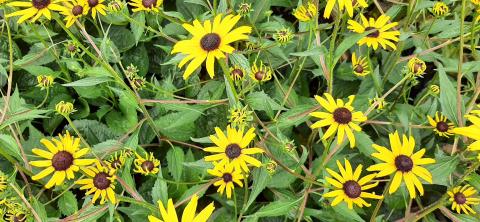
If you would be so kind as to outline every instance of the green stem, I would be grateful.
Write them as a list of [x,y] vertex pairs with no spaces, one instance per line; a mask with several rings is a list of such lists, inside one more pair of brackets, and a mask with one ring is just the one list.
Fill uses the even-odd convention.
[[37,106],[36,107],[37,109],[43,106],[47,99],[48,99],[49,95],[49,88],[46,89],[46,94],[42,102]]
[[383,204],[383,200],[384,200],[392,180],[391,178],[388,183],[385,186],[383,194],[383,198],[378,201],[376,206],[374,210],[370,219],[370,222],[374,222],[376,221],[376,217],[382,204]]
[[121,202],[125,202],[133,204],[140,206],[142,206],[148,209],[152,212],[159,212],[159,209],[153,205],[146,202],[139,201],[132,198],[121,196],[117,196],[117,199]]
[[[228,83],[229,84],[230,92],[233,96],[235,101],[235,103],[239,103],[238,93],[236,91],[234,83],[229,74],[229,70],[226,60],[221,59],[219,60],[218,60],[222,70],[224,74],[224,76]],[[229,104],[232,105],[236,105],[234,104]],[[227,89],[228,91],[228,86]]]
[[333,92],[333,84],[334,74],[333,69],[334,71],[333,57],[334,59],[335,44],[338,32],[340,28],[340,23],[342,16],[340,13],[336,18],[335,20],[334,29],[331,38],[329,50],[329,62],[330,76],[328,84],[328,91],[331,95]]

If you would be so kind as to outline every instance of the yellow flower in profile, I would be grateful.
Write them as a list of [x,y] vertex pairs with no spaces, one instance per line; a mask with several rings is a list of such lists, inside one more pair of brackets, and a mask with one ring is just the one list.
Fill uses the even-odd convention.
[[373,47],[375,51],[379,45],[383,48],[387,50],[388,46],[395,50],[396,46],[393,42],[398,42],[400,33],[399,31],[388,31],[392,28],[399,24],[394,22],[387,24],[391,18],[385,15],[381,15],[378,19],[371,18],[367,19],[362,13],[360,16],[362,23],[359,23],[353,20],[348,21],[349,26],[347,28],[357,33],[364,33],[369,31],[373,31],[366,36],[361,39],[357,42],[360,46],[365,44],[369,47]]
[[123,167],[125,163],[125,159],[126,159],[123,152],[114,152],[116,153],[112,154],[108,160],[106,160],[107,166],[114,170],[118,170],[122,167]]
[[102,15],[106,15],[107,6],[104,5],[104,1],[106,0],[86,0],[88,4],[87,5],[87,11],[91,11],[92,18],[95,19],[96,19],[97,12],[98,13]]
[[270,66],[267,66],[262,63],[264,62],[260,62],[260,66],[257,66],[257,64],[253,64],[252,68],[251,66],[251,71],[250,75],[251,79],[255,82],[260,83],[268,81],[272,78],[272,70]]
[[376,178],[376,174],[370,174],[360,178],[362,171],[362,167],[361,163],[353,172],[350,162],[345,158],[345,167],[343,167],[339,160],[336,162],[340,172],[340,174],[328,168],[326,170],[333,178],[329,177],[325,177],[326,182],[334,187],[334,190],[327,193],[322,196],[329,198],[335,197],[330,206],[334,206],[343,201],[347,203],[349,209],[353,209],[353,204],[355,204],[359,207],[367,206],[368,207],[372,205],[368,203],[363,198],[377,199],[381,199],[384,197],[375,194],[374,192],[370,193],[365,191],[375,187],[380,183],[378,182],[371,183],[372,179]]
[[431,85],[429,89],[431,90],[429,91],[436,95],[438,95],[440,92],[440,87],[437,85]]
[[469,115],[465,115],[465,116],[469,121],[473,123],[474,124],[466,127],[458,127],[453,129],[452,132],[456,134],[462,135],[472,139],[476,141],[472,143],[468,146],[468,150],[475,151],[480,151],[480,118],[479,116]]
[[382,98],[380,97],[376,97],[372,99],[369,99],[369,104],[372,105],[375,103],[377,103],[376,108],[377,111],[379,111],[383,110],[388,103]]
[[61,14],[65,15],[66,27],[68,28],[72,26],[79,18],[88,14],[88,8],[86,0],[69,0],[71,1],[66,1],[62,3],[66,6],[66,10],[62,11]]
[[156,175],[159,171],[159,169],[160,161],[154,157],[153,153],[147,153],[145,158],[144,158],[137,153],[135,153],[136,157],[134,161],[135,168],[134,171],[136,173],[140,173],[145,176],[150,175]]
[[311,116],[322,119],[311,125],[311,129],[315,129],[327,126],[329,126],[328,130],[323,134],[322,140],[325,140],[337,134],[338,136],[337,141],[338,145],[342,143],[345,135],[345,133],[350,143],[351,148],[355,147],[355,138],[352,130],[356,131],[360,131],[362,130],[358,123],[366,121],[367,117],[363,115],[362,111],[354,111],[354,107],[351,106],[355,98],[354,94],[350,96],[349,95],[347,103],[340,99],[335,100],[329,93],[325,93],[324,95],[326,99],[322,97],[316,95],[315,98],[317,101],[327,112],[314,112],[310,113],[310,117]]
[[432,10],[433,14],[438,17],[444,16],[444,15],[448,14],[449,10],[449,8],[445,3],[441,2],[436,2],[433,7]]
[[75,182],[76,184],[81,185],[80,190],[88,190],[85,195],[93,194],[92,203],[95,203],[98,198],[100,198],[100,204],[103,205],[107,201],[108,201],[114,204],[116,203],[116,199],[114,190],[115,186],[116,177],[114,171],[108,167],[102,166],[100,162],[96,161],[95,166],[81,168],[88,178],[86,179],[81,179]]
[[352,58],[352,65],[353,73],[357,76],[363,77],[369,74],[370,72],[368,64],[365,57],[356,57],[356,55],[354,51],[352,54],[351,60]]
[[241,67],[236,65],[232,67],[230,67],[230,76],[234,82],[239,82],[244,79],[245,74],[245,70]]
[[423,185],[417,177],[419,177],[432,184],[432,174],[426,169],[420,165],[423,165],[435,163],[435,160],[431,158],[422,158],[426,151],[424,148],[415,153],[413,153],[415,145],[415,141],[412,136],[408,137],[403,134],[403,144],[401,141],[398,133],[396,130],[395,133],[389,134],[391,150],[390,150],[385,147],[375,144],[371,145],[378,152],[371,155],[384,163],[378,163],[367,168],[368,171],[379,171],[376,177],[381,177],[394,174],[389,189],[390,194],[394,193],[402,183],[402,178],[405,183],[411,198],[415,198],[416,194],[415,187],[422,197],[424,193]]
[[7,178],[1,171],[0,173],[0,193],[4,192],[7,188]]
[[480,203],[480,199],[477,197],[472,197],[473,195],[477,193],[477,192],[474,188],[469,185],[465,185],[462,187],[463,186],[458,186],[447,192],[449,196],[449,201],[453,203],[452,204],[451,209],[456,211],[460,215],[462,211],[466,214],[476,214],[475,210],[474,210],[468,205],[477,205]]
[[47,89],[53,86],[54,82],[54,80],[53,76],[47,75],[41,75],[37,76],[37,87],[40,87],[41,89],[42,90]]
[[233,29],[236,24],[240,20],[241,16],[226,15],[222,20],[222,14],[218,14],[214,19],[212,24],[211,20],[206,20],[203,25],[197,20],[193,21],[193,25],[189,24],[183,24],[184,28],[194,36],[191,39],[179,41],[174,46],[171,53],[181,53],[187,55],[179,62],[178,67],[181,68],[188,62],[190,62],[183,75],[183,79],[188,79],[191,74],[206,60],[206,66],[208,74],[212,79],[214,76],[214,65],[215,59],[221,59],[225,58],[225,53],[230,54],[236,49],[229,45],[229,44],[239,40],[243,40],[248,39],[248,35],[251,31],[252,28],[248,26],[243,26]]
[[423,75],[427,67],[424,61],[416,57],[414,57],[409,60],[407,65],[408,67],[409,72],[415,75],[415,76],[419,76]]
[[447,117],[446,117],[442,114],[439,115],[439,111],[435,113],[435,118],[428,116],[427,117],[430,124],[434,129],[433,129],[436,134],[440,136],[447,137],[447,138],[452,135],[453,135],[453,132],[452,131],[454,127],[453,123],[448,121]]
[[214,168],[212,169],[207,169],[207,171],[210,175],[215,176],[219,179],[214,183],[214,186],[218,186],[217,192],[221,194],[222,196],[225,191],[228,199],[230,199],[235,188],[235,182],[238,186],[243,187],[243,185],[242,181],[244,177],[241,170],[239,170],[235,169],[233,165],[220,165],[216,163],[214,163]]
[[204,151],[214,153],[216,153],[205,157],[205,161],[210,162],[219,161],[218,166],[231,165],[235,168],[236,171],[240,171],[249,172],[248,163],[256,167],[261,167],[262,163],[250,155],[261,153],[263,153],[262,149],[257,147],[251,148],[247,148],[251,142],[256,136],[254,127],[250,128],[244,135],[244,129],[237,130],[227,125],[227,134],[225,135],[219,127],[215,127],[216,135],[212,135],[208,138],[216,145],[214,146],[205,148]]
[[350,18],[353,17],[353,10],[355,6],[360,6],[364,8],[368,7],[368,5],[365,0],[357,0],[359,1],[351,0],[327,0],[327,5],[326,3],[324,14],[324,18],[330,18],[331,13],[334,7],[336,2],[338,1],[339,12],[343,11],[344,9],[345,8]]
[[300,21],[303,22],[308,22],[315,18],[315,17],[317,14],[317,8],[312,2],[308,2],[306,6],[302,5],[295,9],[292,14]]
[[[196,216],[196,212],[198,201],[198,197],[195,193],[185,208],[182,215],[181,222],[207,222],[213,212],[215,208],[213,201],[199,213]],[[162,202],[158,200],[158,203],[162,220],[150,214],[148,217],[149,222],[179,222],[178,217],[172,199],[168,199],[167,208],[165,208]]]
[[133,7],[132,11],[135,12],[142,11],[159,13],[159,7],[162,5],[163,1],[164,0],[131,0],[129,1],[131,2],[127,3]]
[[73,104],[69,102],[61,101],[57,104],[56,103],[55,109],[58,114],[65,116],[67,116],[76,111],[74,108]]
[[35,148],[31,152],[40,157],[47,159],[43,160],[30,161],[30,165],[37,167],[46,168],[31,178],[34,180],[39,180],[53,173],[53,175],[45,185],[45,188],[48,189],[56,185],[60,185],[64,182],[65,178],[69,180],[75,178],[74,173],[78,171],[80,167],[90,165],[95,162],[95,159],[83,159],[81,158],[90,152],[90,148],[84,148],[80,149],[80,139],[70,136],[68,130],[65,135],[59,135],[59,140],[53,138],[52,141],[45,139],[41,139],[40,142],[48,149],[46,150]]
[[22,24],[26,20],[32,18],[30,22],[34,22],[43,16],[50,20],[52,16],[52,11],[62,11],[66,8],[59,4],[64,0],[32,0],[30,1],[16,1],[8,3],[7,2],[7,6],[16,7],[25,7],[28,9],[19,10],[15,10],[15,12],[5,15],[6,18],[17,16],[21,16],[17,22]]

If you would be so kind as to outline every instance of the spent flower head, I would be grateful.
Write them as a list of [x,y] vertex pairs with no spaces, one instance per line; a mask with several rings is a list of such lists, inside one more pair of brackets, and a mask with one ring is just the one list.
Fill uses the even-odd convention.
[[251,3],[247,3],[243,2],[244,3],[240,3],[238,7],[237,12],[240,16],[245,17],[249,15],[253,10],[252,8],[252,4]]
[[125,8],[126,4],[122,1],[118,0],[114,0],[108,3],[108,8],[109,12],[114,13],[120,12],[121,11]]
[[67,116],[76,111],[76,109],[74,107],[73,103],[62,101],[60,101],[60,102],[56,104],[55,109],[57,113],[63,116]]
[[409,73],[413,74],[415,76],[421,76],[424,74],[427,67],[424,61],[416,57],[414,57],[409,60],[407,65]]
[[273,34],[273,37],[277,43],[278,42],[281,45],[286,45],[293,39],[294,35],[290,29],[288,28],[283,28],[278,30],[277,30],[275,34]]
[[53,76],[49,75],[41,75],[37,76],[37,87],[39,87],[42,89],[40,90],[48,89],[52,87],[54,83],[54,79]]
[[253,120],[252,111],[249,111],[247,106],[243,107],[234,107],[229,110],[228,122],[234,127],[237,128],[247,127],[252,120]]

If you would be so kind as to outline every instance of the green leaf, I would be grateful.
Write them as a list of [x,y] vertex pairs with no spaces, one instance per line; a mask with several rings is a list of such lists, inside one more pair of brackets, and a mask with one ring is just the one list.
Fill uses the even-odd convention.
[[341,203],[332,208],[336,213],[336,214],[341,216],[342,218],[346,218],[359,222],[364,222],[364,220],[359,216],[355,210],[351,209],[349,209],[346,203]]
[[19,148],[14,138],[10,135],[0,134],[0,149],[4,150],[7,154],[16,158],[18,159],[16,160],[21,160],[21,156],[20,153]]
[[264,167],[260,167],[262,168],[257,168],[252,171],[253,181],[252,190],[247,203],[243,209],[243,211],[244,211],[248,210],[249,206],[255,201],[257,197],[265,188],[271,178],[269,174]]
[[135,42],[137,45],[144,32],[145,28],[145,16],[144,12],[141,11],[136,13],[132,16],[132,19],[135,21],[131,21],[130,25],[134,36]]
[[163,177],[161,167],[157,175],[157,178],[151,192],[152,198],[154,203],[156,203],[159,201],[160,201],[166,206],[168,198],[168,188],[166,183]]
[[[445,115],[451,120],[458,124],[460,123],[458,118],[456,109],[457,105],[456,94],[456,90],[454,84],[450,80],[447,75],[442,65],[438,62],[434,64],[436,64],[438,68],[439,79],[440,83],[440,102],[443,114]],[[462,116],[464,112],[464,106],[463,101],[459,101],[462,108]]]
[[68,216],[73,214],[78,211],[78,206],[76,198],[74,194],[70,191],[66,191],[59,199],[58,202],[58,206],[60,210],[60,211],[63,215]]
[[185,155],[182,149],[174,146],[168,151],[166,156],[167,158],[168,165],[168,169],[170,173],[176,181],[180,181],[180,180],[182,176],[183,168],[183,164],[185,157]]
[[459,162],[459,160],[458,156],[444,156],[446,157],[442,157],[436,158],[436,162],[435,164],[431,164],[426,166],[426,169],[430,171],[432,175],[434,185],[435,184],[437,184],[447,186],[449,185],[448,181],[449,175],[451,175],[455,170]]
[[89,77],[72,82],[71,83],[63,84],[63,86],[69,87],[78,86],[80,87],[93,86],[106,82],[111,81],[112,79],[108,77],[104,76],[100,76],[98,77]]
[[357,148],[358,148],[360,152],[364,154],[365,156],[370,157],[371,154],[375,152],[375,151],[372,146],[373,142],[370,137],[369,135],[362,131],[358,132],[355,132],[354,134]]
[[124,52],[131,48],[136,44],[134,35],[131,31],[124,27],[118,26],[112,26],[110,30],[109,31],[108,36],[112,42],[113,42],[120,52]]
[[247,95],[245,99],[247,104],[255,110],[265,111],[272,110],[283,110],[285,109],[281,106],[268,95],[265,92],[261,91],[259,92],[254,92]]
[[264,206],[257,211],[253,216],[260,217],[268,217],[284,215],[288,213],[289,211],[298,206],[298,205],[303,199],[303,197],[300,198],[295,200],[281,200],[269,203],[268,205]]
[[336,48],[334,54],[334,58],[333,63],[332,65],[337,63],[341,56],[348,50],[353,46],[362,38],[371,33],[369,32],[365,32],[363,33],[358,33],[347,36]]

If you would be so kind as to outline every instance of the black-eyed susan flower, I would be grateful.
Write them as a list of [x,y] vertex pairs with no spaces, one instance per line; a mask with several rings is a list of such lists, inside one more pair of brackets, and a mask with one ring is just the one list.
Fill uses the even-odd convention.
[[432,11],[435,16],[440,17],[445,15],[448,14],[449,10],[449,8],[445,3],[441,2],[436,2],[432,8]]
[[[198,195],[194,194],[185,208],[182,215],[181,222],[207,222],[211,215],[215,209],[213,201],[199,213],[197,215],[196,212],[198,201]],[[166,209],[162,202],[158,200],[159,210],[160,208],[160,213],[162,220],[152,215],[148,215],[149,222],[178,222],[179,220],[172,199],[169,198]]]
[[130,80],[131,87],[136,90],[138,91],[143,89],[145,86],[146,81],[145,77],[139,76],[135,76],[134,78]]
[[241,67],[237,65],[236,65],[232,67],[231,66],[229,72],[231,79],[238,83],[242,81],[244,78],[245,74],[245,70]]
[[86,5],[87,7],[86,11],[90,11],[93,19],[96,19],[97,13],[102,15],[106,15],[106,12],[107,8],[104,4],[105,0],[86,0],[88,4]]
[[273,34],[273,39],[281,45],[285,45],[287,44],[293,39],[294,35],[290,29],[288,28],[284,28],[277,30],[275,34]]
[[272,70],[270,66],[267,66],[262,63],[264,62],[260,62],[260,66],[257,66],[257,64],[255,62],[251,68],[251,70],[250,75],[249,75],[254,82],[260,83],[268,81],[272,78]]
[[276,170],[278,165],[276,161],[272,160],[269,160],[265,166],[265,168],[270,175],[274,174]]
[[69,102],[61,101],[60,102],[56,104],[55,109],[57,113],[63,116],[67,116],[76,111],[74,108],[73,104]]
[[171,53],[181,53],[186,55],[177,66],[181,69],[186,63],[190,62],[183,75],[183,79],[187,79],[205,60],[207,71],[212,79],[214,75],[214,67],[215,59],[221,59],[225,58],[225,53],[230,54],[236,49],[229,45],[229,44],[239,40],[248,39],[248,35],[251,31],[251,27],[247,26],[243,26],[233,29],[233,28],[242,16],[227,15],[222,19],[223,14],[219,14],[213,19],[213,25],[211,20],[206,20],[203,25],[197,20],[193,21],[193,25],[189,24],[183,24],[184,28],[194,36],[190,39],[180,41],[175,44]]
[[54,82],[54,80],[53,76],[49,75],[41,75],[37,76],[37,87],[40,87],[41,89],[42,90],[47,89],[53,86]]
[[28,220],[27,215],[25,211],[26,210],[15,208],[8,208],[5,214],[5,217],[4,217],[7,222],[23,222]]
[[453,123],[448,121],[447,117],[446,117],[442,114],[436,111],[435,116],[433,119],[431,116],[427,116],[429,122],[431,126],[432,126],[435,133],[440,136],[447,137],[447,138],[452,135],[453,135],[453,132],[452,131],[454,127]]
[[93,194],[92,203],[96,203],[96,200],[100,198],[100,204],[103,205],[107,201],[108,201],[114,204],[116,203],[116,199],[114,190],[116,178],[114,170],[107,167],[102,166],[97,160],[95,166],[83,167],[82,170],[88,178],[79,180],[75,182],[78,185],[82,185],[79,190],[88,190],[85,195]]
[[435,163],[435,160],[431,158],[422,158],[426,151],[424,148],[414,153],[415,141],[412,136],[408,137],[403,134],[403,144],[397,131],[394,133],[389,134],[391,150],[390,150],[385,147],[375,144],[371,145],[378,152],[371,155],[384,163],[378,163],[367,168],[368,171],[379,171],[376,177],[381,177],[394,174],[389,189],[390,194],[394,193],[399,187],[403,180],[412,199],[416,197],[416,188],[421,196],[423,196],[424,192],[423,186],[421,182],[418,178],[419,177],[432,184],[432,174],[425,168],[421,166],[424,165]]
[[73,58],[75,55],[81,52],[81,49],[79,47],[77,42],[73,41],[66,41],[68,42],[64,43],[64,51],[66,55],[68,55]]
[[226,136],[219,127],[215,127],[216,135],[212,135],[209,137],[215,146],[205,148],[204,151],[214,153],[216,153],[205,157],[205,161],[210,162],[219,161],[218,166],[233,165],[235,170],[249,172],[248,164],[258,167],[262,166],[261,162],[250,155],[261,153],[263,153],[263,149],[255,147],[248,148],[249,145],[256,136],[254,127],[250,128],[244,135],[244,129],[242,128],[238,130],[230,126],[227,126],[227,132]]
[[397,22],[393,22],[388,24],[390,17],[385,15],[381,15],[378,19],[371,18],[367,19],[363,14],[360,14],[361,24],[353,20],[348,21],[349,26],[347,28],[357,33],[364,33],[370,31],[371,33],[361,39],[357,42],[360,46],[365,44],[369,47],[373,47],[375,51],[379,45],[383,48],[386,49],[389,47],[395,50],[396,46],[393,42],[398,42],[400,33],[399,31],[388,31],[399,24]]
[[430,92],[434,94],[434,95],[438,95],[440,92],[440,87],[437,85],[431,85],[429,88]]
[[466,118],[474,125],[470,125],[466,127],[457,127],[452,130],[453,133],[465,136],[474,140],[476,141],[472,143],[467,147],[467,148],[472,151],[480,151],[480,118],[479,116],[471,115],[465,115],[465,119]]
[[125,7],[125,3],[123,1],[117,0],[113,0],[108,3],[108,11],[114,13],[116,13],[122,11]]
[[158,13],[159,11],[159,9],[163,2],[163,0],[130,0],[130,1],[128,4],[135,8],[132,9],[133,12],[144,11],[149,12],[153,12]]
[[71,1],[66,1],[62,3],[65,5],[66,10],[64,10],[60,13],[65,16],[66,26],[68,28],[72,26],[78,19],[88,14],[88,12],[87,8],[88,8],[86,0],[69,0]]
[[368,5],[365,0],[357,0],[359,1],[351,0],[328,0],[324,11],[324,18],[330,18],[331,13],[334,7],[336,2],[338,1],[338,3],[339,11],[342,12],[345,8],[347,12],[349,16],[349,17],[353,17],[353,12],[354,6],[360,6],[364,8],[368,7]]
[[327,183],[333,186],[333,190],[323,195],[323,197],[331,198],[335,197],[331,203],[331,206],[334,206],[338,204],[343,201],[347,203],[348,208],[352,209],[354,203],[359,207],[367,206],[368,207],[372,205],[368,203],[363,198],[376,199],[380,199],[384,198],[380,195],[376,195],[373,191],[373,193],[366,192],[366,190],[376,187],[380,182],[376,182],[372,183],[372,179],[376,178],[376,174],[370,174],[360,178],[362,171],[362,167],[361,163],[353,172],[350,162],[345,158],[345,168],[337,159],[337,165],[339,169],[340,174],[328,168],[326,170],[333,178],[329,177],[325,177]]
[[154,157],[153,153],[147,153],[145,158],[144,158],[137,153],[135,153],[136,157],[134,161],[135,168],[134,171],[136,173],[140,173],[145,176],[150,175],[156,175],[159,171],[159,169],[160,161]]
[[220,165],[216,163],[214,163],[215,168],[211,169],[208,169],[207,172],[211,175],[215,176],[219,179],[214,183],[214,186],[218,186],[217,192],[221,195],[225,192],[228,199],[230,199],[235,188],[234,182],[235,183],[242,188],[243,186],[242,179],[243,181],[244,177],[241,170],[237,169],[235,169],[234,165],[231,164],[227,165]]
[[352,104],[355,98],[354,94],[350,96],[349,95],[347,104],[339,98],[336,102],[334,99],[329,93],[324,93],[325,98],[319,96],[315,96],[316,101],[328,112],[314,112],[310,113],[310,117],[311,116],[322,119],[311,125],[311,129],[315,129],[327,126],[329,126],[328,130],[323,134],[322,140],[325,140],[335,135],[338,135],[337,142],[340,145],[343,141],[345,134],[350,142],[350,146],[352,149],[355,145],[355,139],[353,131],[360,131],[362,130],[358,124],[358,123],[366,121],[367,117],[363,115],[362,111],[354,111]]
[[424,73],[427,67],[424,61],[416,57],[414,57],[409,60],[407,65],[408,67],[409,72],[416,76],[422,76]]
[[118,170],[124,166],[126,158],[123,152],[116,152],[110,156],[108,160],[106,160],[107,166],[114,170]]
[[372,99],[369,99],[369,104],[372,105],[376,103],[376,107],[375,105],[376,110],[380,111],[384,109],[387,104],[387,103],[384,98],[378,97],[376,97]]
[[308,22],[315,18],[317,14],[318,9],[317,8],[312,2],[308,2],[306,6],[304,5],[299,6],[298,8],[294,10],[292,14],[300,21],[304,22]]
[[80,139],[71,136],[68,130],[65,135],[59,135],[59,140],[54,138],[52,140],[42,139],[40,141],[47,149],[47,150],[36,148],[32,149],[32,153],[47,160],[42,160],[30,161],[30,165],[37,167],[46,168],[31,178],[34,180],[39,180],[53,173],[53,175],[44,187],[48,189],[56,185],[61,185],[66,179],[69,180],[75,177],[74,173],[78,171],[80,167],[89,165],[95,162],[95,159],[84,159],[82,158],[90,152],[90,148],[80,148]]
[[0,172],[0,193],[4,192],[7,188],[7,177],[2,173],[4,172]]
[[253,121],[252,111],[249,111],[247,106],[246,106],[242,108],[240,107],[234,107],[229,110],[228,122],[230,123],[232,127],[238,128],[242,128],[247,126],[249,122]]
[[352,58],[352,67],[353,73],[357,76],[363,77],[369,74],[370,72],[368,64],[365,57],[356,57],[356,55],[354,51],[352,54],[351,60]]
[[474,188],[467,184],[468,185],[454,187],[454,188],[446,193],[449,195],[449,200],[452,204],[451,209],[456,211],[459,215],[462,211],[466,214],[476,214],[475,210],[474,210],[469,206],[472,205],[477,205],[480,203],[480,199],[477,197],[473,197],[477,192]]
[[15,10],[15,12],[5,15],[6,18],[17,16],[21,16],[17,22],[22,23],[28,19],[33,18],[29,21],[34,22],[43,16],[50,20],[52,16],[52,11],[62,11],[66,8],[60,5],[63,0],[32,0],[30,1],[16,1],[8,3],[7,2],[7,6],[27,8],[22,10]]
[[249,13],[253,11],[252,6],[252,4],[250,3],[242,2],[244,3],[240,3],[238,7],[237,12],[240,16],[244,17],[248,15],[249,15]]

